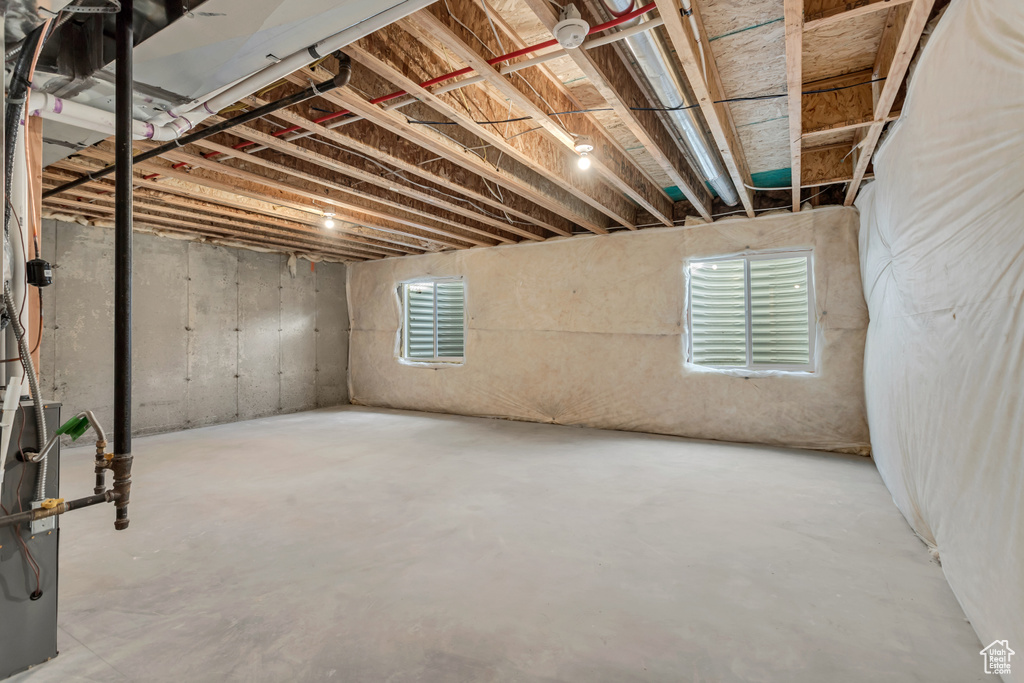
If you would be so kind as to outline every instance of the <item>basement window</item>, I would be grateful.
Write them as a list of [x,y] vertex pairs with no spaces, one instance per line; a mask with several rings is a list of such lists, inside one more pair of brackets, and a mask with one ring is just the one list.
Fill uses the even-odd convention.
[[689,341],[688,358],[691,363],[707,367],[765,370],[813,371],[814,345],[814,304],[811,251],[794,251],[694,260],[687,262],[689,290]]
[[444,278],[429,280],[420,280],[403,283],[401,289],[403,312],[402,359],[409,361],[429,363],[434,362],[448,362],[455,363],[464,361],[465,337],[465,287],[461,278]]

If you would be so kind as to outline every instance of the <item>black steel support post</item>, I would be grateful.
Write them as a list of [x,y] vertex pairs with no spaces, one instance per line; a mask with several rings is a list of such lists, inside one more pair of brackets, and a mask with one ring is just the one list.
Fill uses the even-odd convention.
[[131,484],[132,448],[131,444],[132,408],[132,349],[131,344],[132,322],[132,284],[133,156],[132,139],[133,115],[133,0],[121,0],[121,8],[116,18],[115,115],[115,156],[117,167],[115,182],[115,270],[114,391],[114,456],[111,464],[116,511],[115,530],[125,529],[129,526],[128,508]]

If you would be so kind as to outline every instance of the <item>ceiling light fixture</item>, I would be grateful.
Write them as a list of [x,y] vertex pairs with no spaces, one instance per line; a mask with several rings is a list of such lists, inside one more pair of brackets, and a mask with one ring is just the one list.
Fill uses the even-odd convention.
[[591,162],[588,156],[594,149],[593,143],[590,137],[585,135],[581,135],[576,138],[574,145],[575,151],[581,155],[578,161],[578,166],[582,171],[590,168]]
[[333,218],[335,214],[332,212],[324,212],[324,221],[323,223],[324,227],[330,229],[335,227],[335,222]]

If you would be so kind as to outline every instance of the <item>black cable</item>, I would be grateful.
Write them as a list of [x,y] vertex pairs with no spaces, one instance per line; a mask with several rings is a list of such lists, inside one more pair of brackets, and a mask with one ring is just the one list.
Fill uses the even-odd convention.
[[[714,101],[713,104],[768,100],[788,97],[788,93],[774,94],[730,98]],[[859,83],[831,88],[802,91],[803,95],[828,93],[865,85],[886,80],[882,77]],[[633,111],[680,111],[697,108],[699,104],[681,105],[674,107],[629,107]],[[614,108],[593,108],[591,109],[572,110],[547,114],[552,117],[563,115],[614,111]],[[499,120],[474,121],[473,123],[480,125],[492,125],[533,120],[532,116],[521,117]],[[407,119],[407,123],[425,125],[459,125],[455,121],[436,121]]]
[[[5,139],[4,160],[5,190],[8,197],[10,196],[15,159],[15,150],[22,116],[32,76],[30,72],[37,45],[44,38],[44,29],[49,26],[44,23],[33,30],[26,39],[12,72],[8,94],[5,115]],[[4,208],[4,234],[9,236],[10,210],[9,202]]]

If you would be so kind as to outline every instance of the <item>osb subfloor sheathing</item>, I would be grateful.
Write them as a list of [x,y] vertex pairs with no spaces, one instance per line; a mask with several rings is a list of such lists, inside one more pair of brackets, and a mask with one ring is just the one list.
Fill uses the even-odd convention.
[[[137,439],[130,530],[115,534],[110,507],[91,508],[61,518],[60,657],[13,679],[18,683],[85,681],[554,681],[581,682],[697,681],[880,682],[984,680],[978,642],[936,565],[893,504],[870,459],[858,457],[509,421],[345,407]],[[92,488],[91,458],[84,448],[63,452],[62,489],[70,497]]]

